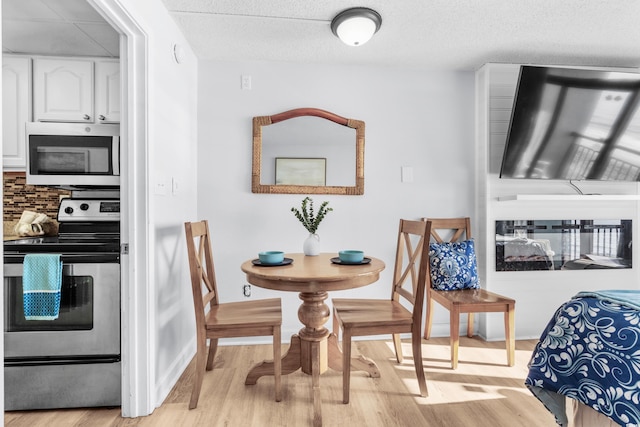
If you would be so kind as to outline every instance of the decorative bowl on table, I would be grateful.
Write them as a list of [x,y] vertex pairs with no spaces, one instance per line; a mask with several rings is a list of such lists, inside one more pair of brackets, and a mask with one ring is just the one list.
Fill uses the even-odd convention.
[[280,251],[263,251],[258,254],[258,258],[261,263],[266,265],[273,264],[279,264],[283,263],[284,259],[284,252]]
[[353,264],[362,263],[364,258],[364,252],[360,250],[342,250],[338,252],[340,262]]

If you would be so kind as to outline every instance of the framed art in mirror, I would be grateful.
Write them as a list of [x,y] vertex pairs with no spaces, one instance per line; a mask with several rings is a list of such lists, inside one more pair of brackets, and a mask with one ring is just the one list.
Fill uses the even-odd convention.
[[326,185],[326,158],[276,158],[275,163],[275,185],[295,185],[322,186]]

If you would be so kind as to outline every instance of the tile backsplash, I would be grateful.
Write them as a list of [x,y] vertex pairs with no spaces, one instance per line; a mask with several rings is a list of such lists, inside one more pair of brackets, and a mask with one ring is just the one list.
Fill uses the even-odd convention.
[[70,196],[72,191],[62,190],[42,186],[26,185],[26,176],[24,172],[5,172],[3,175],[3,222],[19,221],[21,215],[24,210],[30,210],[45,214],[56,220],[60,196]]

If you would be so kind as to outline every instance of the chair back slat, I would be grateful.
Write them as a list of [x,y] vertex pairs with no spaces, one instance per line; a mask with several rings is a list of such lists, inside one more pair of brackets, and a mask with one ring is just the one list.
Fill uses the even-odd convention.
[[417,321],[421,322],[428,263],[428,238],[431,224],[421,221],[400,220],[395,264],[394,269],[394,280],[392,288],[392,300],[399,301],[401,297],[413,306],[413,314]]
[[202,282],[206,287],[207,291],[216,294],[215,283],[215,277],[211,275],[214,273],[209,270],[209,266],[213,271],[213,265],[211,249],[211,243],[208,234],[200,236],[199,241],[198,252],[196,260],[195,260],[200,273]]
[[398,296],[402,296],[404,298],[412,304],[415,304],[415,293],[409,291],[403,288],[399,287],[395,289]]
[[211,306],[218,305],[217,290],[209,229],[208,222],[206,220],[198,222],[185,222],[185,230],[193,296],[196,319],[196,323],[199,327],[204,325],[207,305]]
[[[436,243],[451,242],[457,242],[472,238],[471,233],[470,217],[463,217],[461,218],[423,218],[423,221],[431,221],[432,224],[431,229],[431,237]],[[446,231],[448,233],[446,237],[442,237]]]
[[[396,269],[394,273],[394,286],[392,289],[392,298],[398,302],[400,296],[404,296],[412,305],[414,302],[413,295],[415,294],[417,281],[416,270],[416,262],[421,252],[415,248],[419,249],[422,242],[423,236],[420,237],[420,241],[414,245],[412,241],[412,235],[420,235],[421,231],[412,230],[412,232],[405,230],[399,233],[395,265]],[[402,287],[406,281],[410,275],[412,287],[411,291],[399,292],[394,298],[394,293],[400,290],[405,290]]]

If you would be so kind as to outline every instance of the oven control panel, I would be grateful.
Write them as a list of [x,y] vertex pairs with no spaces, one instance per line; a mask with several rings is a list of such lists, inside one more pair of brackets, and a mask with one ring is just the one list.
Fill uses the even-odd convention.
[[116,199],[82,199],[66,198],[61,200],[58,212],[58,222],[88,221],[118,221],[120,218],[120,201]]

